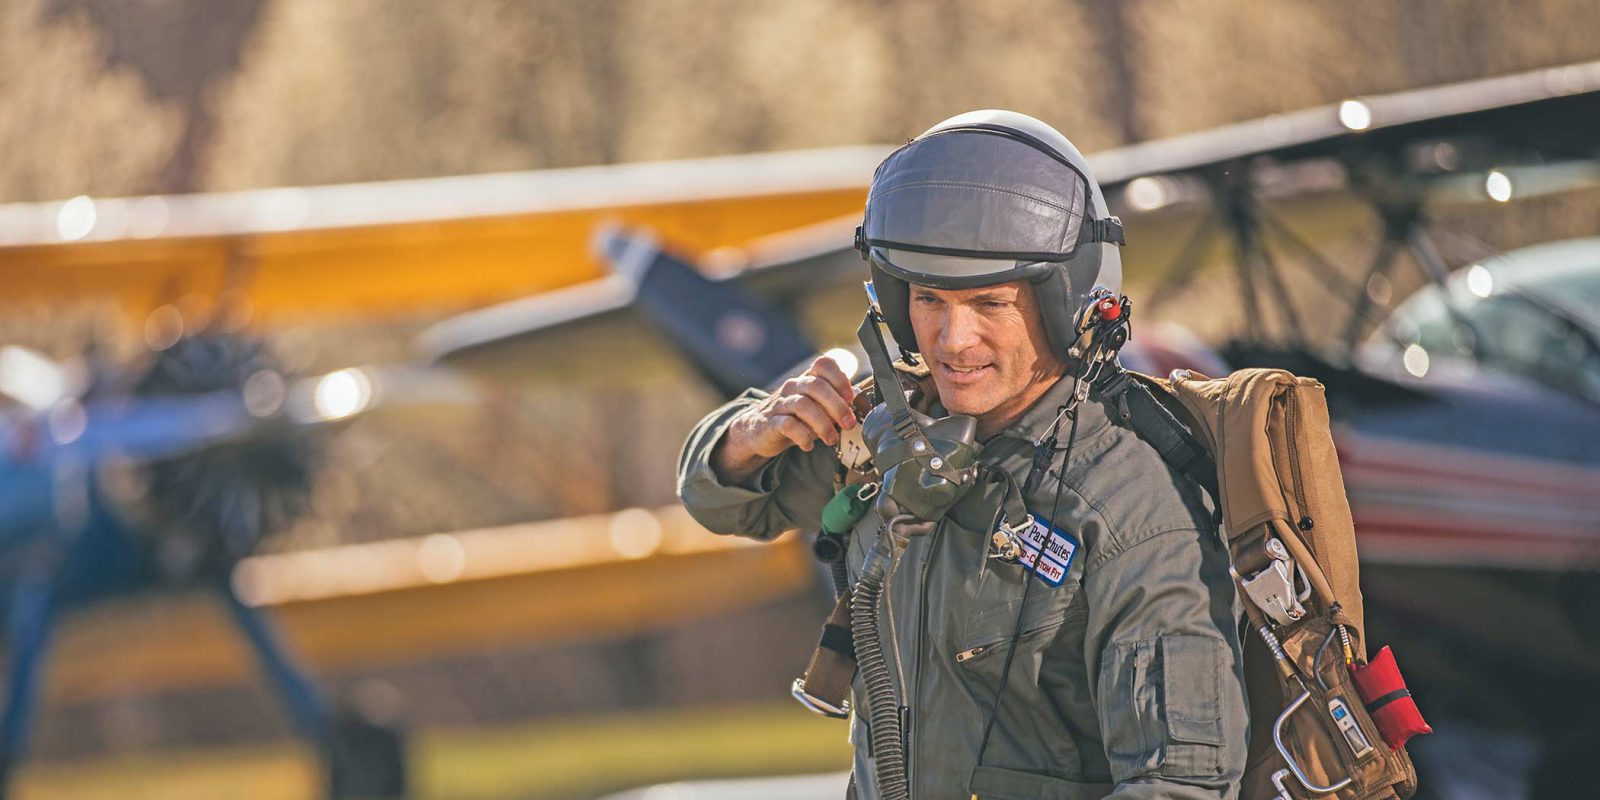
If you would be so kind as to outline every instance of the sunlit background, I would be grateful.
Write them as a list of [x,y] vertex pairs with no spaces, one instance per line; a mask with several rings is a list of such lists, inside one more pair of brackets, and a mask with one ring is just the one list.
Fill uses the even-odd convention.
[[[850,764],[844,724],[811,716],[788,698],[832,595],[798,537],[767,546],[710,536],[674,504],[673,468],[684,434],[723,397],[618,280],[596,237],[620,223],[713,276],[847,242],[873,166],[888,149],[960,110],[1003,106],[1052,122],[1088,154],[1323,105],[1352,133],[1381,124],[1366,97],[1539,69],[1553,94],[1596,90],[1600,52],[1600,17],[1586,0],[1504,3],[1137,0],[649,0],[456,3],[292,0],[6,0],[0,10],[0,332],[0,496],[53,498],[40,519],[0,525],[0,574],[12,661],[32,579],[106,555],[77,535],[104,511],[135,533],[123,567],[72,578],[111,597],[39,601],[60,611],[41,664],[26,753],[11,770],[18,798],[294,798],[323,796],[325,779],[315,746],[254,656],[225,591],[259,621],[330,716],[370,753],[403,752],[408,795],[424,798],[588,798],[668,781],[839,773]],[[1431,212],[1461,302],[1504,295],[1497,252],[1600,232],[1594,161],[1460,168],[1454,199]],[[1417,322],[1392,336],[1391,366],[1424,381],[1476,351],[1417,268],[1367,274],[1379,237],[1374,208],[1350,197],[1343,170],[1267,170],[1263,190],[1358,296],[1385,313],[1410,297]],[[1131,180],[1112,201],[1128,224],[1127,291],[1138,302],[1166,283],[1203,189],[1181,179],[1152,175]],[[1446,763],[1479,763],[1484,774],[1425,788],[1427,798],[1523,797],[1548,750],[1535,731],[1441,727]],[[1213,347],[1249,329],[1229,246],[1194,253],[1194,278],[1139,320],[1179,324]],[[787,296],[780,309],[850,372],[862,299],[852,281],[828,279]],[[1314,312],[1267,333],[1276,340],[1339,340],[1345,317],[1326,312],[1325,262],[1296,254],[1281,296]],[[453,325],[467,315],[486,331],[524,314],[561,319],[556,296],[582,316],[502,347],[464,347]],[[1573,616],[1600,608],[1590,571],[1567,579],[1545,565],[1517,581],[1559,584]],[[1563,668],[1600,665],[1593,625],[1556,645]],[[1456,175],[1462,153],[1446,141],[1414,156],[1429,175]],[[1600,405],[1600,359],[1558,390]],[[225,453],[160,470],[146,466],[225,439]],[[716,335],[758,350],[763,332],[732,319]],[[180,389],[200,402],[171,409],[126,402]],[[139,442],[40,463],[106,437]],[[230,495],[240,480],[273,490]],[[1465,680],[1453,698],[1486,690]]]

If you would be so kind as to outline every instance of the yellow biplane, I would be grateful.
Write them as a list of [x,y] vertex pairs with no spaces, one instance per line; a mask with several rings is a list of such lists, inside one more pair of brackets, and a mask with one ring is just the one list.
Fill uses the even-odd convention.
[[[428,356],[471,367],[562,358],[543,334],[600,318],[623,319],[632,295],[615,292],[594,235],[603,228],[642,230],[711,278],[785,276],[800,295],[825,294],[836,286],[807,281],[808,266],[854,259],[848,243],[873,169],[888,147],[857,148],[654,164],[177,197],[73,200],[0,207],[0,303],[112,298],[133,320],[173,303],[247,306],[257,330],[313,318],[460,317],[437,324],[422,341]],[[1370,97],[1094,155],[1093,168],[1129,221],[1129,282],[1154,289],[1153,264],[1174,263],[1168,286],[1226,274],[1243,292],[1234,308],[1249,340],[1305,360],[1281,365],[1312,373],[1357,401],[1412,409],[1421,398],[1449,405],[1458,388],[1381,378],[1351,366],[1360,336],[1381,328],[1378,313],[1419,282],[1453,293],[1448,263],[1470,263],[1468,235],[1445,240],[1434,223],[1454,207],[1487,206],[1594,185],[1600,65],[1587,64],[1383,97]],[[653,534],[641,541],[615,518],[594,518],[577,528],[481,531],[323,552],[252,557],[237,573],[255,601],[282,609],[291,634],[315,663],[351,667],[427,652],[461,652],[513,637],[575,637],[708,612],[707,603],[658,607],[647,623],[557,590],[539,595],[549,618],[485,613],[474,626],[455,626],[454,615],[425,613],[471,597],[492,607],[508,595],[484,593],[495,586],[526,593],[593,570],[630,570],[651,581],[643,596],[692,596],[709,574],[746,576],[759,592],[717,583],[719,596],[771,598],[775,591],[799,591],[814,579],[800,547],[749,548],[705,536],[672,510],[627,517]],[[1530,562],[1531,537],[1467,536],[1454,528],[1450,548],[1422,541],[1420,507],[1434,498],[1351,494],[1374,534],[1362,547],[1437,581],[1460,580],[1461,568],[1560,572],[1593,555],[1592,460],[1540,453],[1523,453],[1511,462],[1561,479],[1526,486],[1528,495],[1559,493],[1574,509],[1552,526],[1550,554]],[[1546,660],[1593,665],[1592,651],[1569,657],[1594,634],[1563,618],[1543,617],[1555,633],[1527,646],[1562,651]],[[1369,245],[1375,227],[1377,251],[1365,272],[1335,269],[1311,244]],[[185,683],[234,680],[244,667],[214,654],[193,652]],[[562,534],[595,546],[575,561],[560,553],[521,561],[506,556]],[[1369,474],[1395,469],[1376,438],[1351,439]],[[123,679],[90,662],[62,685],[88,688]],[[390,602],[415,610],[416,626],[400,633],[377,622]],[[1517,599],[1519,585],[1474,573],[1483,596]],[[619,360],[659,351],[636,336],[609,342]],[[1284,286],[1285,250],[1310,267],[1311,280]],[[1336,342],[1340,365],[1305,340],[1319,323]],[[1404,286],[1391,268],[1405,253],[1422,277]],[[149,685],[174,685],[177,663],[145,671]],[[1323,299],[1332,294],[1353,307],[1336,325]],[[1563,412],[1592,423],[1593,409],[1560,399]],[[1462,471],[1477,461],[1429,457],[1440,470]],[[329,565],[391,563],[383,574]],[[1530,509],[1520,494],[1495,512]],[[332,635],[311,604],[349,634]],[[1234,348],[1229,360],[1248,364],[1249,349]],[[721,570],[718,558],[741,559],[739,570]],[[674,559],[685,569],[639,569]],[[1490,400],[1527,395],[1524,386]]]

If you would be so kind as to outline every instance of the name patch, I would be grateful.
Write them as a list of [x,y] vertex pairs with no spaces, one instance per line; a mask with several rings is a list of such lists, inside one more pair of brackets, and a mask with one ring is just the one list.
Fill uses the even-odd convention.
[[1079,545],[1079,541],[1069,533],[1049,525],[1036,516],[1032,525],[1017,538],[1023,553],[1018,561],[1050,586],[1060,586],[1066,577]]

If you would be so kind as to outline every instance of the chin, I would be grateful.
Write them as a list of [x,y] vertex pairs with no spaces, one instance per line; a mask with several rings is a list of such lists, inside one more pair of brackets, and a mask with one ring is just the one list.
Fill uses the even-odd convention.
[[948,413],[978,417],[994,408],[995,403],[989,402],[984,398],[969,391],[956,391],[948,393],[941,389],[940,401]]

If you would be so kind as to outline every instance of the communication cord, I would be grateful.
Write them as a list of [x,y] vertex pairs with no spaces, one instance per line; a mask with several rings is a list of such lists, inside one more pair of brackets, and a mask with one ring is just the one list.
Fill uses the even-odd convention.
[[[1011,639],[1011,645],[1007,652],[1001,669],[999,685],[985,725],[975,764],[981,766],[1000,710],[1015,655],[1021,644],[1020,640],[1030,591],[1035,580],[1030,569],[1024,567],[1024,587]],[[1079,418],[1077,404],[1073,403],[1072,408],[1064,409],[1063,413],[1070,415],[1071,421],[1050,515],[1046,520],[1045,525],[1053,525],[1058,513],[1063,489],[1066,483],[1066,473],[1077,431]],[[1036,558],[1042,558],[1042,550]]]
[[[884,800],[910,800],[910,796],[899,710],[893,681],[880,636],[879,611],[888,564],[897,545],[893,529],[897,523],[914,520],[908,513],[895,516],[880,528],[878,540],[868,553],[851,599],[851,620],[858,664],[867,696],[869,733],[880,797]],[[886,545],[891,553],[883,552]]]

